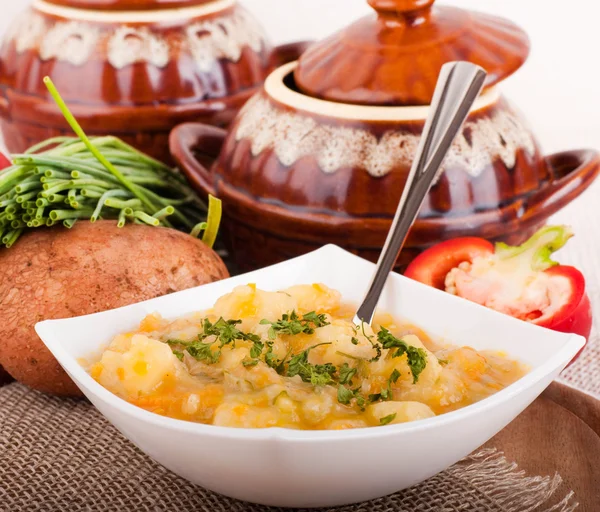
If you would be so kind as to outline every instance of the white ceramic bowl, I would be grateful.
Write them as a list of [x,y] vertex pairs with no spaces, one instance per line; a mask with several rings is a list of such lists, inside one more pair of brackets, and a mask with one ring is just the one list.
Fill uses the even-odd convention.
[[197,424],[159,416],[136,407],[117,397],[93,380],[79,364],[77,359],[99,353],[115,334],[134,328],[145,315],[156,311],[167,317],[174,317],[211,307],[217,298],[239,285],[254,282],[261,289],[278,290],[296,284],[321,282],[342,292],[344,300],[359,302],[371,278],[374,265],[335,246],[327,246],[310,254],[258,271],[119,309],[72,319],[47,321],[37,324],[36,331],[56,358],[89,399],[111,423],[144,452],[170,470],[194,483],[228,496],[265,505],[292,507],[337,506],[380,497],[414,485],[445,469],[485,443],[529,405],[551,382],[585,344],[581,337],[553,332],[509,317],[394,274],[389,279],[380,304],[381,309],[420,326],[432,335],[453,343],[481,349],[503,350],[532,367],[531,372],[509,387],[478,403],[448,414],[411,423],[343,431],[306,431],[276,428],[266,429],[238,429]]

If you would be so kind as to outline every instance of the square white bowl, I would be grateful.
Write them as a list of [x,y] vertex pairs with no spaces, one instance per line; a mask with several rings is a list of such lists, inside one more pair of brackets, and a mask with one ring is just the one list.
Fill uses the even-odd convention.
[[112,424],[145,453],[170,470],[196,484],[231,497],[266,505],[290,507],[322,507],[355,503],[383,496],[416,484],[447,468],[486,442],[524,410],[555,378],[584,345],[584,338],[555,332],[509,317],[395,274],[390,275],[380,303],[380,309],[419,326],[435,338],[441,338],[455,345],[467,345],[479,350],[489,349],[506,351],[509,355],[531,366],[531,371],[515,383],[485,400],[459,410],[429,419],[403,424],[342,431],[304,431],[278,428],[262,429],[238,429],[192,423],[156,415],[130,404],[114,395],[95,381],[77,361],[99,353],[116,334],[135,328],[146,315],[156,311],[169,319],[212,307],[216,299],[241,284],[254,283],[263,290],[280,290],[296,284],[320,282],[341,292],[345,301],[359,302],[371,279],[375,265],[330,244],[307,255],[254,272],[114,310],[70,319],[44,321],[36,325],[37,333],[62,366],[87,397]]

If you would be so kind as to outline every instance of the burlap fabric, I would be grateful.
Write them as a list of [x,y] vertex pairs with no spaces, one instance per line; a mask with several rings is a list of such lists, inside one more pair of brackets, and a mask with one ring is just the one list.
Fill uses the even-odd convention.
[[[149,459],[118,433],[93,407],[83,400],[63,400],[42,395],[19,384],[12,384],[0,389],[0,510],[4,512],[118,511],[279,512],[280,509],[272,509],[228,499],[193,485],[171,473]],[[448,470],[415,487],[394,495],[363,504],[336,508],[336,512],[464,512],[468,511],[509,512],[544,511],[549,512],[571,512],[578,506],[578,499],[558,473],[542,476],[525,472],[490,445],[485,447]]]
[[[274,510],[228,499],[187,483],[150,460],[129,443],[84,400],[61,400],[36,393],[19,384],[12,384],[0,389],[0,512],[32,511],[155,511],[252,512]],[[416,487],[391,496],[363,504],[338,508],[336,512],[462,512],[471,511],[494,512],[569,512],[576,509],[582,498],[572,491],[572,482],[563,482],[560,463],[553,463],[551,471],[530,472],[519,469],[519,456],[509,459],[489,445],[451,468]],[[596,255],[600,249],[600,219],[595,212],[595,199],[600,193],[599,183],[574,205],[566,209],[554,220],[574,225],[577,237],[561,256],[561,260],[577,265],[585,271],[596,318],[600,318],[600,270]],[[563,373],[562,380],[600,397],[600,338],[596,329],[586,350],[577,363]],[[594,493],[600,488],[599,467],[589,462],[583,469]],[[592,497],[580,511],[600,512],[600,500]],[[529,430],[535,435],[535,427],[541,420],[538,416]],[[564,453],[565,457],[576,457],[571,453]],[[587,403],[587,409],[596,407]]]

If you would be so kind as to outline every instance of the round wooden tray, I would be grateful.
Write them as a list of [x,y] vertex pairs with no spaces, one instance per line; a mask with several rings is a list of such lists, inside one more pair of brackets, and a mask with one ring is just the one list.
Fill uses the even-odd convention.
[[557,473],[564,479],[561,488],[564,492],[555,492],[558,502],[570,490],[575,492],[575,500],[579,502],[578,512],[599,512],[600,505],[600,401],[572,387],[555,382],[525,411],[507,427],[485,445],[486,447],[495,448],[503,452],[508,460],[517,462],[520,468],[530,475],[551,476]]

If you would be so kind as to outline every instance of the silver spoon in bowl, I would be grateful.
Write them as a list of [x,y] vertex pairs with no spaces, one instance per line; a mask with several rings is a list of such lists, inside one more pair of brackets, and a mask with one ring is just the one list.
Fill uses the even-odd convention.
[[406,239],[408,233],[415,220],[423,202],[435,179],[446,155],[460,130],[480,92],[487,74],[481,67],[468,62],[452,62],[444,65],[441,70],[436,87],[428,117],[426,121],[417,152],[405,185],[393,222],[377,264],[375,272],[367,292],[353,320],[356,325],[364,323],[371,324],[379,300],[389,274],[392,270]]

